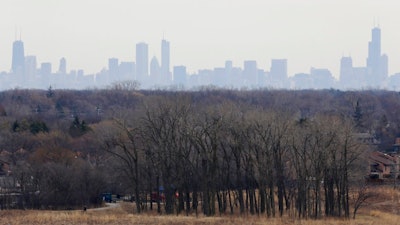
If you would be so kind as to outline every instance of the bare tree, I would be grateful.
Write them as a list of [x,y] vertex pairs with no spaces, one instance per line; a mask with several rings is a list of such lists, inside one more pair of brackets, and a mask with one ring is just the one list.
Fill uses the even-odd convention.
[[141,212],[140,183],[140,164],[143,157],[143,145],[140,138],[140,129],[134,121],[128,121],[121,118],[119,119],[115,119],[102,127],[97,127],[96,131],[100,137],[99,139],[103,141],[103,150],[117,159],[119,163],[119,168],[129,180],[134,189],[134,193],[136,205],[136,210],[139,214]]
[[375,193],[368,190],[368,186],[364,183],[363,185],[359,186],[357,191],[354,197],[353,198],[353,220],[354,218],[355,220],[357,211],[365,204],[367,200],[376,196],[376,194]]
[[[191,142],[189,138],[188,118],[190,106],[185,98],[179,98],[179,100],[164,101],[162,102],[156,100],[145,106],[146,110],[145,115],[142,121],[143,131],[143,136],[148,144],[148,150],[151,151],[151,155],[158,166],[165,192],[165,200],[166,198],[165,210],[167,214],[172,214],[175,209],[175,195],[179,188],[186,185],[186,191],[189,191],[188,184],[183,178],[190,176],[184,172],[189,172],[187,165],[189,165],[186,160],[190,158],[191,150]],[[180,206],[177,211],[182,210],[183,202],[181,197]],[[181,192],[179,196],[183,197]]]

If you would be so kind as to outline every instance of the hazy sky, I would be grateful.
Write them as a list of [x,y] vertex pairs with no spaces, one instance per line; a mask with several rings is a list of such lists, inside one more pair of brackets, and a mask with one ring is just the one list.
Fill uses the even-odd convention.
[[135,61],[135,43],[143,41],[149,43],[149,57],[156,56],[160,61],[160,43],[163,36],[171,42],[171,65],[186,65],[190,73],[203,68],[223,67],[225,60],[233,60],[234,66],[243,66],[243,60],[257,60],[260,68],[269,70],[271,58],[287,58],[289,75],[299,72],[308,72],[311,67],[330,69],[334,75],[338,77],[340,57],[351,55],[356,66],[365,66],[372,26],[379,23],[382,30],[382,52],[387,53],[389,57],[389,75],[400,71],[400,2],[395,0],[170,0],[0,0],[0,71],[10,71],[11,65],[12,43],[15,39],[16,28],[21,31],[26,55],[36,55],[38,62],[52,62],[54,71],[58,69],[59,58],[66,57],[68,69],[84,69],[86,73],[95,73],[107,67],[108,58],[115,57],[123,61]]

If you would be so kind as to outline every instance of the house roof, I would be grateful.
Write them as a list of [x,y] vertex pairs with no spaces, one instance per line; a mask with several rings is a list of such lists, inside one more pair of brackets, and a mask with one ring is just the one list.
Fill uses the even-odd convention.
[[370,154],[370,157],[369,157],[372,162],[380,163],[388,166],[389,165],[397,164],[396,163],[397,161],[395,156],[391,156],[387,154],[381,152],[375,151]]

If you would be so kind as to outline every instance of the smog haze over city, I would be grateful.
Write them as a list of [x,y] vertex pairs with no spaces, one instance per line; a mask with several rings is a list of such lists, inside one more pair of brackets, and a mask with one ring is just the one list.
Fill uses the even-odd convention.
[[[398,2],[386,0],[380,1],[366,0],[338,1],[252,0],[247,1],[237,0],[172,0],[168,1],[156,0],[137,1],[123,0],[61,0],[57,1],[43,0],[5,0],[0,3],[2,10],[0,17],[0,62],[1,80],[7,80],[0,89],[31,86],[41,88],[51,85],[60,88],[102,86],[114,81],[132,79],[138,80],[143,88],[173,84],[188,87],[207,85],[234,87],[319,88],[375,88],[398,89],[400,67],[400,39]],[[23,69],[12,68],[13,41],[23,41]],[[80,84],[66,82],[68,75],[85,78],[74,80]],[[162,39],[167,53],[162,60]],[[138,67],[145,67],[138,74]],[[356,80],[354,87],[349,80]],[[29,85],[22,83],[28,81]]]
[[241,224],[373,224],[398,225],[400,220],[400,62],[400,0],[0,0],[0,224],[154,224],[161,225],[184,224]]

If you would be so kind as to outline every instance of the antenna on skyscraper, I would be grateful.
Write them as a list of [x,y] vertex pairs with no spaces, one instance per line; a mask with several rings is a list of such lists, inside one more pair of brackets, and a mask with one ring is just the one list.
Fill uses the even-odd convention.
[[380,28],[380,18],[378,16],[378,18],[377,21],[378,19],[377,23],[377,27]]
[[379,18],[375,17],[374,16],[373,25],[374,29],[375,27],[380,28],[380,23]]
[[[18,41],[21,41],[22,37],[21,39],[22,35],[22,28],[19,28],[19,30],[16,24],[15,26],[15,41],[20,40]],[[18,29],[19,31],[19,39],[18,38]]]

